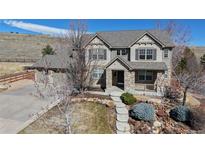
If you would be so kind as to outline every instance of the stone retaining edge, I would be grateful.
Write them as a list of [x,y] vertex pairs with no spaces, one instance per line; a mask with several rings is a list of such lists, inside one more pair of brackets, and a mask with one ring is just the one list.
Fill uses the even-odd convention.
[[50,104],[44,109],[35,114],[33,117],[28,120],[23,124],[16,129],[15,133],[17,133],[17,134],[28,126],[32,123],[34,122],[44,114],[50,110],[62,101],[62,99],[59,99],[54,102]]

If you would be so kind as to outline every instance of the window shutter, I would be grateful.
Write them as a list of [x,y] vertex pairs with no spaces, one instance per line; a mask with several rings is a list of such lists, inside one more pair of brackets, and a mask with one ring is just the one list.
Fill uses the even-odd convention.
[[137,48],[135,51],[135,60],[138,60],[138,55],[139,53]]
[[92,51],[93,50],[89,49],[89,60],[93,59],[92,58]]
[[156,49],[154,49],[153,52],[153,60],[156,60]]
[[107,51],[108,50],[104,49],[104,60],[108,59],[107,58]]

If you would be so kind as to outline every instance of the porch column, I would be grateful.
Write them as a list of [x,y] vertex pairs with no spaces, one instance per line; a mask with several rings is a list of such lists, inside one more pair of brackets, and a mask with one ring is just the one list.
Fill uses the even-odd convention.
[[113,87],[112,86],[112,70],[108,68],[107,70],[106,68],[106,89]]
[[124,73],[125,73],[124,76],[124,87],[125,91],[133,90],[135,87],[135,73],[136,72],[132,71],[125,70]]

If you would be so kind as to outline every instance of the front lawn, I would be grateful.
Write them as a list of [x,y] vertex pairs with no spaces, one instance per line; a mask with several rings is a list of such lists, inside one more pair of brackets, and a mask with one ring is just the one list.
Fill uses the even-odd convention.
[[[114,109],[105,105],[95,102],[82,102],[78,103],[73,103],[72,108],[73,111],[72,116],[71,125],[72,133],[77,134],[110,134],[115,133],[115,113]],[[20,132],[20,134],[63,134],[65,130],[64,126],[65,122],[60,113],[57,107],[55,107],[49,111],[41,117],[36,121]]]

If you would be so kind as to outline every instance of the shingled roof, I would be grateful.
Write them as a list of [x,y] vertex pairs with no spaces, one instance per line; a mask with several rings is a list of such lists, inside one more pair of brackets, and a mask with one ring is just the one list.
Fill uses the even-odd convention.
[[98,36],[105,41],[113,48],[121,47],[125,48],[126,47],[128,48],[134,42],[139,39],[146,34],[149,35],[155,39],[159,41],[158,42],[162,43],[165,47],[173,47],[174,45],[171,40],[169,35],[167,31],[157,30],[128,30],[126,31],[116,31],[98,32],[97,31],[96,36]]
[[119,61],[126,66],[127,66],[128,70],[167,70],[167,67],[165,63],[163,62],[150,62],[152,61],[146,62],[132,62],[128,61],[122,57],[118,56],[117,56],[109,62],[104,68],[106,69],[107,68],[113,63],[117,60]]

